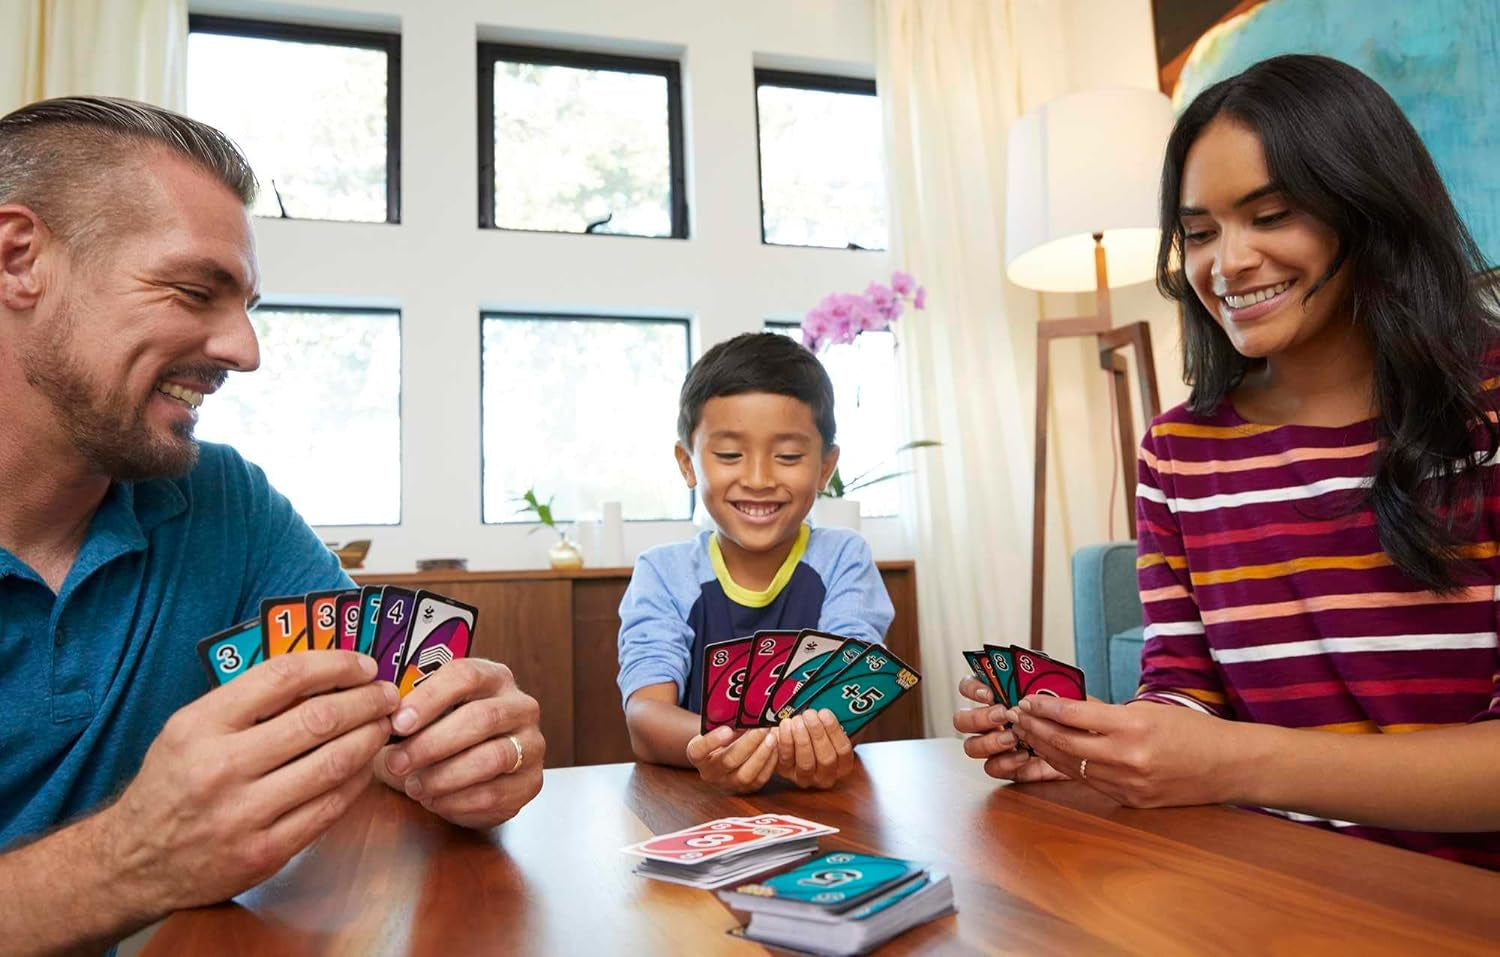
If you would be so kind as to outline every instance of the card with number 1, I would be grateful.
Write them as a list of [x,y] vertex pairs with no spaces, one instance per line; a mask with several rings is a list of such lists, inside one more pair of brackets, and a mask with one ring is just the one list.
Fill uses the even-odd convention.
[[265,598],[261,603],[260,621],[265,658],[310,650],[308,635],[305,595]]

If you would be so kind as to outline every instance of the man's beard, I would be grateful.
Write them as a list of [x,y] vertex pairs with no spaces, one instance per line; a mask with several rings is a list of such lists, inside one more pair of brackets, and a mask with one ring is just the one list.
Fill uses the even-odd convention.
[[[48,400],[77,450],[94,469],[118,482],[182,476],[196,465],[200,448],[193,436],[193,420],[173,424],[169,435],[161,435],[150,428],[145,420],[149,397],[143,402],[135,402],[122,390],[107,391],[92,381],[73,354],[74,322],[67,305],[38,344],[22,353],[21,360],[27,381]],[[205,367],[191,370],[199,380],[222,381],[223,370]]]

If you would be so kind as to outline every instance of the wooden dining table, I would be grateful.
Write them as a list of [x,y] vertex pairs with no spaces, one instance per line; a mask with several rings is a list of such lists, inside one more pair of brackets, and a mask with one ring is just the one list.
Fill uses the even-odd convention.
[[856,771],[831,791],[807,791],[773,786],[755,795],[727,796],[704,786],[693,772],[639,764],[596,765],[547,771],[542,794],[513,820],[487,833],[450,827],[399,795],[376,784],[333,829],[272,879],[230,903],[175,913],[146,941],[144,955],[442,955],[756,954],[774,952],[727,934],[742,921],[712,893],[632,875],[633,859],[618,850],[628,843],[718,817],[782,811],[838,827],[820,848],[871,852],[926,862],[952,876],[957,912],[908,931],[878,951],[883,954],[1495,954],[1500,944],[1500,874],[1225,806],[1131,811],[1076,781],[1010,786],[989,779],[953,738],[861,744]]

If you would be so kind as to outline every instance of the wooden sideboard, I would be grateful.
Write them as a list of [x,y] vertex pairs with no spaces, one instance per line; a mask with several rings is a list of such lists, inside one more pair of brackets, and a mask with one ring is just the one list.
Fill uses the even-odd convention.
[[[388,584],[432,590],[475,606],[479,611],[474,654],[508,664],[522,689],[536,698],[542,710],[541,727],[547,741],[547,768],[633,761],[616,680],[617,671],[618,608],[631,574],[630,568],[601,568],[572,571],[442,572],[396,574],[362,573],[354,576],[361,585]],[[917,632],[915,570],[911,560],[877,563],[896,612],[886,642],[893,652],[920,670]],[[860,740],[873,741],[923,737],[920,685],[872,723]]]

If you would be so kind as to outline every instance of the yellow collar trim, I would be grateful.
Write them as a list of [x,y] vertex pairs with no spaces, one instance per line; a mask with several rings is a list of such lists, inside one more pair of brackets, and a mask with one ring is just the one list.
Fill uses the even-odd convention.
[[810,534],[810,527],[804,523],[800,527],[797,537],[791,550],[766,589],[762,591],[755,591],[742,587],[731,578],[720,547],[717,532],[710,536],[708,547],[710,560],[717,579],[726,595],[734,602],[744,607],[761,608],[773,602],[786,585],[805,553]]

